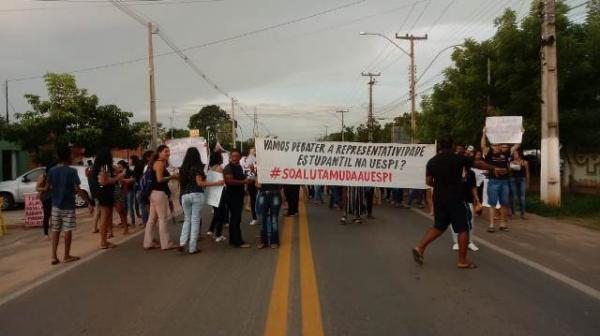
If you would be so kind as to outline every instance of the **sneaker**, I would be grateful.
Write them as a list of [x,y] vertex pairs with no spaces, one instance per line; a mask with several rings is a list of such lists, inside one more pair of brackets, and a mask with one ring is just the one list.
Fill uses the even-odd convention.
[[257,246],[258,249],[264,249],[266,245],[263,243],[259,243]]
[[474,252],[479,250],[479,249],[475,244],[471,242],[471,243],[468,244],[468,248],[472,251],[474,251]]
[[257,224],[257,220],[253,220],[248,224],[251,226],[253,226]]
[[457,251],[459,250],[459,246],[457,243],[453,244],[452,249],[452,250]]
[[214,233],[212,231],[208,231],[207,230],[206,235],[210,237],[213,236],[214,236]]
[[222,236],[218,237],[216,237],[215,240],[217,242],[221,242],[226,240],[226,237]]

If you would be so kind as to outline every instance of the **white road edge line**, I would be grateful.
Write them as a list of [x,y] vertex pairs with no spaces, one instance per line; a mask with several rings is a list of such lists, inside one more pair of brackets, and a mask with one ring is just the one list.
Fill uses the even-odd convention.
[[[568,276],[553,270],[540,264],[505,249],[474,235],[473,238],[479,243],[497,252],[524,264],[545,274],[573,288],[590,296],[595,299],[600,300],[600,291],[584,284]],[[427,213],[415,209],[411,209],[415,212],[430,219],[434,218]]]
[[[102,254],[114,249],[105,249],[107,250],[98,249],[98,250],[83,258],[78,261],[74,262],[55,272],[52,272],[47,275],[20,289],[7,295],[7,296],[0,298],[0,306],[1,306],[19,297],[49,281],[79,266],[88,262]],[[145,231],[143,230],[138,231],[119,241],[119,244],[122,244],[143,233]]]

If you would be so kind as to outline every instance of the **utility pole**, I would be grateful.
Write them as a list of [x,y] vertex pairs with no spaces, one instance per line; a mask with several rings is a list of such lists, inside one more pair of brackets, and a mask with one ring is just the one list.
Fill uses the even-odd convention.
[[370,73],[372,72],[366,73],[362,72],[361,75],[369,77],[369,83],[368,81],[369,89],[369,100],[368,123],[368,140],[369,142],[373,142],[373,132],[374,124],[373,111],[373,107],[372,96],[373,86],[375,83],[374,77],[377,77],[381,75],[381,73]]
[[4,86],[5,90],[5,102],[6,122],[8,125],[9,121],[9,107],[8,88],[8,80],[5,80]]
[[344,133],[345,126],[344,121],[344,114],[350,112],[347,110],[338,110],[337,113],[341,113],[341,139],[343,143],[345,140],[344,135],[345,131]]
[[255,106],[254,108],[254,113],[253,120],[254,118],[253,132],[253,136],[256,140],[257,137],[259,137],[258,120],[257,111]]
[[175,111],[173,105],[172,108],[170,120],[170,128],[171,133],[170,138],[172,139],[175,137],[173,136],[174,130],[174,119]]
[[236,124],[234,110],[234,105],[235,103],[234,98],[231,98],[231,107],[232,127],[232,149],[235,149],[236,147]]
[[328,125],[325,125],[325,140],[327,140],[328,134]]
[[491,60],[489,56],[487,58],[487,88],[486,107],[485,115],[483,116],[489,116],[491,109]]
[[540,186],[540,195],[543,202],[548,205],[553,206],[560,206],[561,202],[560,150],[559,133],[558,102],[557,79],[557,66],[555,20],[555,6],[556,4],[554,0],[544,0],[542,4],[543,8],[542,27],[542,40],[541,63],[542,70],[541,87],[542,100],[541,105],[541,163]]
[[156,150],[158,143],[158,133],[157,124],[156,109],[155,86],[154,56],[153,53],[153,35],[158,29],[158,27],[155,27],[152,22],[148,22],[148,60],[149,82],[150,109],[150,113],[151,139],[151,149]]
[[414,40],[427,40],[429,35],[425,34],[424,36],[417,36],[406,34],[403,36],[396,34],[396,39],[406,40],[410,40],[410,50],[409,55],[411,60],[410,69],[410,86],[409,93],[411,104],[411,143],[416,143],[416,91],[415,93],[416,87],[416,67],[415,63]]

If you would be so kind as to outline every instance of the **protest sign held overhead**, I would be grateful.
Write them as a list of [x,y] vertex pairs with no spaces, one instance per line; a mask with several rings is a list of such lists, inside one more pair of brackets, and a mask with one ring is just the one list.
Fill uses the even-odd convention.
[[421,144],[364,143],[348,142],[315,142],[293,141],[257,138],[256,143],[258,178],[260,183],[289,184],[305,184],[351,186],[362,186],[408,188],[426,188],[425,181],[425,169],[428,160],[435,155],[435,144]]
[[206,140],[202,137],[190,137],[184,138],[167,140],[165,143],[169,147],[170,151],[169,165],[178,168],[182,165],[187,149],[191,147],[196,147],[200,153],[201,160],[206,166],[208,163],[208,156],[207,145]]
[[486,134],[491,144],[514,144],[522,142],[523,131],[523,118],[520,116],[505,116],[501,117],[486,117]]

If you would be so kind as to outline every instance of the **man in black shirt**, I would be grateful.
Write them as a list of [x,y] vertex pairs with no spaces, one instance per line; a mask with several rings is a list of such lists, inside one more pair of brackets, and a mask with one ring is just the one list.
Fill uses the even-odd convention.
[[[418,246],[411,250],[416,263],[422,264],[425,250],[428,245],[437,238],[451,225],[458,235],[459,247],[459,258],[457,267],[463,269],[477,268],[475,264],[467,260],[467,250],[469,239],[467,211],[465,204],[463,173],[464,169],[469,169],[474,163],[472,159],[452,152],[452,139],[448,137],[439,141],[440,151],[427,163],[426,184],[433,188],[434,218],[434,227],[429,229]],[[478,161],[475,165],[479,168],[486,169],[490,168],[487,164]]]
[[241,154],[239,150],[235,149],[230,152],[230,163],[224,168],[223,173],[226,186],[226,191],[228,204],[228,208],[230,213],[229,232],[230,244],[236,247],[243,248],[247,248],[251,246],[243,241],[240,226],[245,192],[244,188],[246,184],[254,183],[254,180],[247,179],[240,164]]

